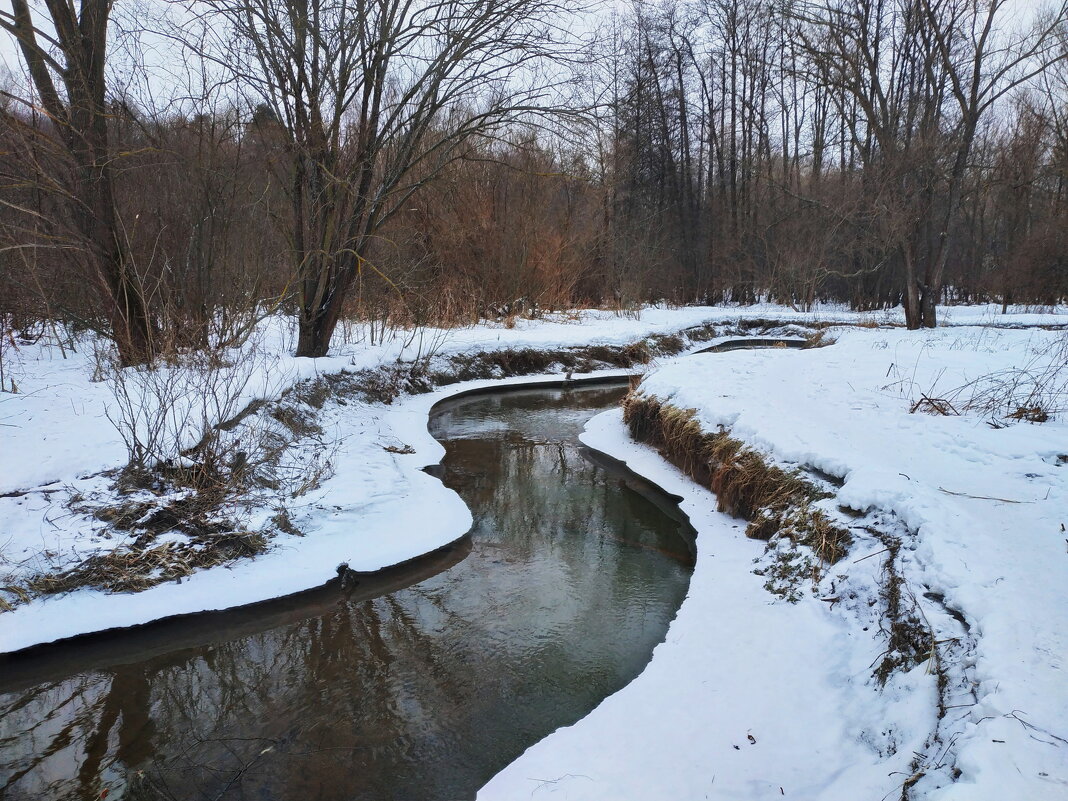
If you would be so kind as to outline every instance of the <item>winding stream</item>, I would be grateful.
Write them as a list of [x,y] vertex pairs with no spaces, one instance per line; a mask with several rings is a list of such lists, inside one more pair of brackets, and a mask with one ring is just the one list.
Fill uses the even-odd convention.
[[11,799],[165,798],[188,799],[469,799],[493,774],[555,728],[572,723],[640,673],[686,594],[694,554],[692,530],[667,496],[588,452],[576,439],[588,417],[619,402],[625,386],[514,390],[459,398],[436,407],[430,429],[447,447],[439,476],[469,504],[475,520],[469,539],[403,568],[383,572],[347,588],[337,583],[300,596],[229,612],[203,615],[52,646],[0,662],[0,797]]

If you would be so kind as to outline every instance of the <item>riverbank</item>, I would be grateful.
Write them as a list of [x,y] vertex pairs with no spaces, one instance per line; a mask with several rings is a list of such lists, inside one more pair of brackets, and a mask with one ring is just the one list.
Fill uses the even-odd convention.
[[[1068,423],[1064,415],[1064,332],[973,327],[927,331],[833,329],[834,346],[806,351],[769,350],[695,356],[650,372],[637,391],[679,411],[688,409],[707,433],[726,431],[769,462],[821,482],[829,497],[813,505],[851,530],[851,551],[788,601],[771,594],[778,569],[805,553],[783,537],[767,543],[745,538],[745,523],[716,513],[717,499],[649,448],[634,442],[617,411],[590,422],[583,439],[679,496],[698,533],[698,561],[688,597],[646,672],[579,723],[537,744],[482,789],[481,800],[558,795],[571,799],[680,798],[958,799],[1057,798],[1068,789],[1068,692],[1065,681],[1068,558],[1063,528],[1068,501]],[[908,619],[919,648],[904,647],[896,620]]]
[[693,532],[670,498],[628,472],[588,457],[577,437],[591,415],[618,405],[630,382],[620,378],[551,388],[496,388],[451,399],[432,408],[428,427],[447,452],[434,474],[461,497],[476,519],[469,536],[444,551],[391,570],[339,580],[301,596],[77,639],[0,659],[0,784],[4,799],[177,798],[260,797],[352,801],[470,799],[488,779],[540,738],[583,717],[605,697],[626,685],[645,667],[687,592],[692,565]]
[[[20,391],[0,396],[3,447],[0,451],[0,530],[4,530],[0,592],[0,651],[12,651],[80,634],[146,623],[160,618],[249,604],[319,586],[343,569],[365,573],[407,561],[461,537],[470,526],[470,514],[457,497],[421,470],[441,458],[441,447],[426,432],[427,413],[434,403],[464,391],[516,381],[559,380],[563,374],[613,375],[622,368],[693,350],[736,332],[777,331],[802,335],[820,316],[778,308],[736,309],[645,309],[639,316],[590,311],[452,331],[405,332],[373,345],[358,331],[330,357],[316,360],[286,357],[291,331],[274,319],[211,385],[227,392],[226,403],[204,403],[200,374],[165,368],[150,373],[123,371],[123,384],[105,376],[91,340],[77,340],[75,349],[42,339],[6,355],[6,371]],[[154,405],[180,412],[164,418],[184,453],[194,448],[207,429],[224,427],[234,458],[253,452],[248,443],[269,443],[270,456],[241,492],[214,499],[212,507],[183,514],[198,495],[160,473],[126,480],[123,423],[132,401],[149,409],[134,421],[142,432]],[[872,316],[827,311],[830,316],[872,321]],[[184,455],[165,470],[182,467]]]

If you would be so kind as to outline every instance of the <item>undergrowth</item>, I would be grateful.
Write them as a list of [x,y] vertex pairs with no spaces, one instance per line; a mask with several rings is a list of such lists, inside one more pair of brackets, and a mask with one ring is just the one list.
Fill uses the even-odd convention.
[[[697,482],[716,494],[719,510],[749,521],[746,536],[769,542],[769,550],[776,549],[775,560],[765,574],[769,576],[768,589],[795,600],[798,580],[806,574],[817,581],[824,568],[844,557],[852,541],[848,531],[832,522],[822,510],[813,508],[815,502],[830,497],[797,471],[788,471],[769,463],[758,453],[724,431],[708,432],[703,430],[693,410],[681,409],[633,390],[623,401],[624,419],[634,439],[655,446],[669,460]],[[807,560],[795,549],[804,545],[814,556],[815,560]],[[791,543],[793,553],[780,549],[783,542]]]
[[71,570],[41,575],[27,582],[24,588],[32,595],[46,595],[62,593],[83,587],[92,587],[109,592],[137,592],[167,581],[179,580],[199,569],[227,563],[243,557],[254,556],[267,550],[267,539],[263,534],[256,532],[224,532],[209,538],[182,542],[165,541],[146,548],[124,547],[103,554],[91,556]]
[[[938,660],[938,653],[933,633],[921,617],[919,604],[906,584],[897,564],[901,543],[899,539],[870,528],[870,532],[882,541],[886,548],[881,586],[881,597],[885,606],[884,617],[887,627],[887,647],[878,660],[873,675],[883,686],[895,671],[907,671],[930,658]],[[940,681],[944,681],[944,674],[940,673]],[[940,687],[940,699],[943,694]]]

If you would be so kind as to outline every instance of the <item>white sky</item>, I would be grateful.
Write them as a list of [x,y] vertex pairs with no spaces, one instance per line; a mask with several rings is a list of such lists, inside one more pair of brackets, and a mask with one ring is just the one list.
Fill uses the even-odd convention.
[[[143,33],[138,35],[143,57],[148,74],[147,79],[157,99],[164,94],[174,95],[174,90],[160,91],[164,87],[176,87],[185,81],[181,76],[185,74],[180,47],[171,40],[155,34]],[[114,28],[136,25],[151,29],[153,17],[162,17],[166,12],[174,13],[181,6],[161,0],[116,0],[113,16]],[[6,32],[0,30],[0,88],[10,89],[7,72],[21,84],[25,73],[15,40]],[[1008,0],[1009,12],[1005,18],[1006,22],[1023,24],[1037,9],[1050,6],[1050,0]],[[112,47],[111,72],[113,84],[131,82],[131,59],[124,59],[113,43]],[[608,7],[619,7],[621,0],[607,2]],[[10,9],[10,0],[0,0],[6,9]],[[144,84],[145,79],[143,75],[132,80]],[[36,14],[36,20],[43,21],[46,15]],[[39,8],[41,4],[31,1],[31,8]],[[140,93],[136,87],[132,87],[135,96]]]

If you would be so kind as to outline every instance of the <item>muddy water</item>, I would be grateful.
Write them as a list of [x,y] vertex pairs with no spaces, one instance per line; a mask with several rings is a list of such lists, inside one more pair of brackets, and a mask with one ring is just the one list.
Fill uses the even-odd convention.
[[89,639],[0,662],[0,797],[10,799],[164,798],[187,799],[470,799],[479,786],[531,744],[558,727],[572,723],[640,672],[686,593],[693,556],[692,530],[666,497],[632,477],[591,457],[575,439],[588,417],[620,400],[622,387],[565,390],[523,390],[459,399],[437,409],[431,431],[448,446],[440,475],[471,507],[475,520],[470,539],[412,566],[344,587],[338,585],[254,608],[197,617]]

